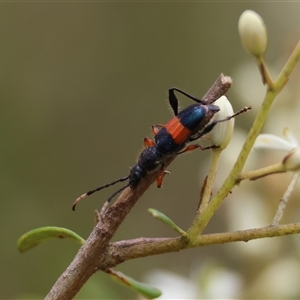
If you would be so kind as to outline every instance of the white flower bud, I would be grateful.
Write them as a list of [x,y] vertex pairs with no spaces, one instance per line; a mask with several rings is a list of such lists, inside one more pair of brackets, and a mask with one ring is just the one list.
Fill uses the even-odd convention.
[[292,171],[296,171],[300,169],[300,148],[298,147],[290,151],[284,158],[282,162],[287,170]]
[[246,10],[240,16],[238,24],[238,28],[242,44],[246,50],[256,57],[263,55],[266,49],[267,43],[267,34],[265,25],[262,18],[255,12],[251,10]]
[[[210,138],[213,145],[219,146],[221,149],[225,149],[231,140],[234,126],[234,120],[232,117],[232,119],[221,122],[216,125],[213,129],[210,134]],[[213,116],[212,121],[224,120],[225,119],[233,114],[233,110],[231,105],[226,96],[222,96],[217,100],[213,103],[216,105],[220,108],[220,111]]]

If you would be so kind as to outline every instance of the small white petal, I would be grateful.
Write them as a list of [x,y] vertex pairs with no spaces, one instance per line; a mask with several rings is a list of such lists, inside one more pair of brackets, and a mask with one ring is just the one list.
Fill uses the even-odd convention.
[[294,149],[285,156],[282,163],[284,164],[287,170],[294,171],[299,170],[300,166],[300,148],[298,147]]
[[257,138],[254,145],[254,148],[259,149],[269,149],[280,150],[289,151],[296,147],[290,142],[277,136],[270,134],[260,134]]
[[284,127],[283,133],[287,140],[290,141],[291,144],[294,145],[295,149],[298,145],[298,141],[297,140],[291,131],[290,128],[286,127],[285,129]]
[[[229,143],[231,139],[233,131],[234,125],[234,120],[232,117],[232,119],[221,122],[217,124],[211,132],[210,136],[212,144],[218,146],[223,149],[225,149]],[[216,114],[214,116],[212,120],[213,121],[223,120],[232,115],[233,114],[233,110],[231,105],[226,96],[222,96],[217,100],[213,103],[216,105],[220,108],[220,111]]]

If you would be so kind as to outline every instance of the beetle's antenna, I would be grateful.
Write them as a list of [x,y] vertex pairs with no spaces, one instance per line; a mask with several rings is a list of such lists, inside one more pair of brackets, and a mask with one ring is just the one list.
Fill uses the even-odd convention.
[[108,206],[111,200],[119,193],[125,189],[129,186],[130,186],[130,183],[127,184],[112,194],[106,201],[103,205],[100,212],[100,217],[102,218],[107,209]]
[[[128,176],[124,177],[110,183],[99,187],[95,189],[89,191],[83,194],[75,200],[75,201],[72,206],[72,210],[75,211],[75,209],[78,203],[86,197],[96,192],[113,185],[119,182],[122,182],[128,179],[129,178],[129,174]],[[129,186],[129,184],[119,190],[110,197],[109,197],[107,201],[109,202],[115,195],[124,189],[128,186]]]
[[202,99],[196,98],[198,97],[193,96],[178,88],[177,88],[174,87],[169,89],[169,94],[174,100],[174,96],[176,98],[174,94],[174,91],[176,91],[182,94],[196,102],[202,104],[207,105],[208,103]]

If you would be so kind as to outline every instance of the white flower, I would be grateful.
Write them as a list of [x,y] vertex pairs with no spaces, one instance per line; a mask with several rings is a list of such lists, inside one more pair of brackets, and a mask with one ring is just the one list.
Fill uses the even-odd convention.
[[258,136],[254,144],[254,148],[259,149],[263,149],[282,150],[287,152],[281,163],[285,166],[286,170],[294,171],[298,171],[300,167],[300,148],[296,139],[292,133],[289,128],[285,128],[283,132],[286,139],[281,138],[277,136],[270,134],[262,134]]
[[267,34],[265,25],[262,18],[255,12],[251,10],[245,10],[241,15],[239,19],[238,26],[239,33],[240,35],[241,41],[244,47],[248,52],[257,57],[263,55],[266,49],[267,43]]

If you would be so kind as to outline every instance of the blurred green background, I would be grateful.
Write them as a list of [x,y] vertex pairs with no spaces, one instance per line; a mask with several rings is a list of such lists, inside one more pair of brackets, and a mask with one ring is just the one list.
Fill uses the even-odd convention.
[[[262,16],[268,28],[269,40],[267,60],[271,66],[281,57],[289,54],[299,38],[300,28],[300,3],[245,3],[209,2],[187,3],[155,2],[43,3],[0,3],[1,105],[1,203],[0,218],[1,248],[0,298],[10,299],[43,298],[78,251],[77,245],[67,240],[52,241],[21,255],[16,248],[17,239],[25,232],[40,226],[60,226],[69,228],[86,238],[94,226],[94,209],[99,207],[116,188],[108,189],[94,195],[79,205],[75,213],[71,209],[72,202],[83,192],[126,175],[142,148],[143,137],[152,135],[150,126],[155,123],[164,123],[172,116],[166,101],[168,88],[174,86],[201,97],[222,72],[233,77],[234,84],[228,95],[236,111],[246,105],[253,105],[253,110],[237,119],[236,123],[243,137],[250,126],[262,98],[251,98],[242,87],[263,91],[257,69],[245,83],[239,85],[238,68],[248,62],[255,68],[254,62],[241,46],[237,30],[238,17],[246,9],[253,9]],[[151,236],[176,236],[169,229],[152,218],[147,211],[150,206],[164,212],[184,229],[188,228],[194,215],[201,183],[207,171],[210,153],[196,153],[178,157],[168,169],[173,173],[165,178],[163,189],[156,189],[154,184],[136,206],[118,231],[114,240]],[[245,257],[237,255],[237,244],[213,246],[129,261],[115,268],[141,281],[150,269],[163,269],[187,277],[207,259],[216,260],[239,273],[249,283],[267,262],[258,255]],[[98,273],[92,278],[82,292],[80,298],[134,298],[134,294],[110,280],[105,274]],[[206,231],[215,232],[227,230],[226,204],[219,210]],[[265,226],[270,222],[281,194],[272,195],[274,209],[262,217]],[[273,260],[289,256],[289,251],[285,247]],[[261,183],[247,184],[243,187],[263,189]],[[190,100],[180,97],[182,107],[192,104]],[[280,240],[287,244],[292,243],[293,237],[285,237]],[[244,94],[248,102],[239,102],[239,96]],[[241,211],[236,218],[241,218],[246,212]],[[276,177],[281,183],[285,175]],[[269,247],[264,240],[260,247]],[[225,201],[233,201],[234,194]],[[242,188],[238,196],[243,197]],[[282,105],[281,113],[287,107]],[[254,221],[252,227],[259,227]]]

